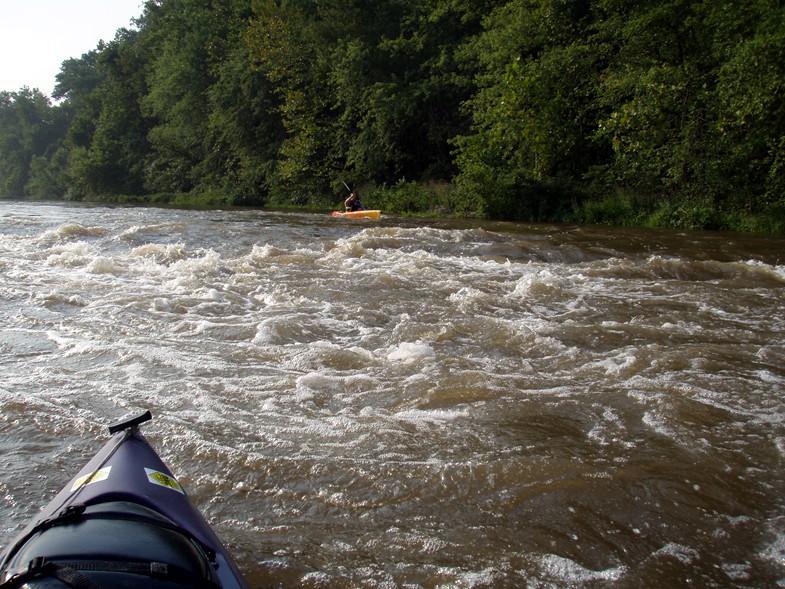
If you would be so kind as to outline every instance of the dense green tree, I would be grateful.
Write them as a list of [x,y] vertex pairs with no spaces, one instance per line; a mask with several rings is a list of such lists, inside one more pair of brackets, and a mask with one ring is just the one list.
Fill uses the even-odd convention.
[[783,195],[781,183],[777,189],[777,147],[784,135],[782,101],[777,98],[783,87],[783,8],[780,1],[763,0],[746,3],[695,3],[684,0],[652,1],[644,2],[609,1],[602,4],[606,11],[602,32],[619,49],[611,66],[603,73],[602,100],[610,114],[600,121],[599,135],[612,143],[614,157],[604,166],[606,190],[621,186],[648,200],[650,208],[674,209],[683,219],[685,208],[702,211],[698,218],[684,221],[687,226],[719,226],[718,214],[741,206],[752,212],[762,200],[775,200]]
[[30,151],[29,133],[25,133],[25,120],[23,102],[33,102],[33,93],[28,89],[23,89],[21,93],[0,92],[0,154],[0,197],[24,197],[24,187],[28,179],[30,161],[34,155]]
[[205,158],[205,141],[209,111],[207,93],[213,81],[210,69],[212,59],[211,46],[212,39],[219,38],[225,31],[223,22],[208,3],[198,0],[170,0],[163,2],[147,1],[143,18],[144,32],[151,46],[151,58],[148,64],[148,91],[141,99],[144,115],[154,123],[147,137],[153,146],[146,163],[146,187],[153,191],[189,192],[199,183],[198,167]]
[[[455,172],[450,141],[457,133],[468,130],[469,118],[459,108],[474,90],[474,64],[461,58],[461,50],[466,40],[479,32],[482,15],[474,3],[438,0],[423,2],[389,2],[386,18],[379,19],[386,27],[377,26],[373,32],[358,30],[340,39],[334,52],[331,81],[337,108],[341,114],[340,141],[347,146],[346,165],[355,176],[392,184],[402,177],[417,180],[437,179],[449,180]],[[487,11],[493,3],[485,3]]]
[[602,29],[621,48],[612,66],[605,72],[602,98],[610,113],[600,124],[599,134],[611,142],[616,156],[608,167],[612,183],[626,185],[642,193],[667,196],[688,190],[699,184],[706,188],[707,175],[706,158],[712,142],[710,119],[711,95],[716,85],[711,43],[711,32],[701,18],[701,6],[687,0],[633,2],[626,6],[615,6],[616,13],[609,20],[613,30]]
[[[279,146],[273,191],[278,200],[302,203],[328,190],[330,179],[340,167],[340,146],[336,145],[335,116],[328,93],[329,49],[337,32],[320,15],[320,5],[324,4],[324,11],[331,11],[331,0],[322,3],[309,0],[254,0],[253,7],[255,15],[250,23],[246,37],[252,62],[259,73],[265,76],[274,89],[278,102],[278,113],[284,134]],[[349,1],[347,11],[348,15],[353,4]]]
[[277,157],[283,135],[275,92],[267,78],[250,66],[249,52],[245,37],[245,24],[252,15],[249,0],[237,0],[225,8],[224,19],[233,23],[223,42],[221,53],[225,56],[214,67],[215,80],[208,92],[210,112],[208,121],[207,154],[202,166],[202,184],[217,188],[235,204],[264,204],[275,179]]
[[96,91],[106,76],[97,66],[98,59],[101,51],[105,50],[105,45],[102,41],[96,49],[84,54],[79,58],[69,58],[62,63],[60,71],[56,77],[57,83],[52,97],[60,101],[60,107],[71,114],[71,123],[67,132],[67,144],[70,151],[77,149],[87,149],[90,145],[100,111],[101,104]]
[[289,186],[321,191],[338,177],[392,184],[401,178],[449,180],[455,171],[449,141],[455,134],[468,128],[468,117],[459,107],[473,92],[473,63],[458,58],[463,41],[480,30],[481,19],[492,3],[480,11],[475,3],[461,0],[385,0],[372,4],[362,1],[278,2],[271,0],[259,0],[253,5],[257,16],[252,23],[249,36],[252,57],[259,68],[276,88],[285,135],[279,154],[278,178]]
[[732,207],[764,212],[770,204],[785,204],[785,84],[785,7],[781,1],[759,0],[747,4],[745,11],[738,11],[729,18],[728,11],[716,6],[710,15],[711,23],[717,32],[715,49],[720,65],[718,71],[717,92],[716,145],[720,148],[721,159],[715,162],[715,168],[721,172],[729,203]]
[[783,76],[782,7],[778,0],[760,0],[748,3],[696,3],[683,0],[603,0],[576,2],[553,0],[511,0],[486,19],[486,30],[473,46],[483,68],[477,94],[468,104],[474,120],[473,132],[458,140],[459,186],[465,194],[485,194],[476,204],[491,215],[536,219],[570,207],[581,194],[600,198],[619,189],[633,195],[644,215],[663,207],[683,213],[682,204],[704,212],[699,218],[682,221],[687,226],[718,226],[718,213],[743,206],[750,210],[782,199],[783,114],[781,97]]
[[458,139],[459,187],[467,195],[484,195],[479,204],[486,213],[496,217],[536,220],[553,216],[554,212],[569,205],[569,192],[575,191],[584,174],[599,161],[605,150],[592,139],[598,114],[597,96],[600,73],[607,58],[608,48],[594,34],[594,18],[588,2],[568,2],[557,0],[514,0],[498,8],[486,21],[486,30],[471,47],[483,67],[479,90],[468,104],[474,119],[474,133]]
[[20,198],[25,196],[46,197],[57,197],[62,195],[61,169],[54,165],[50,168],[50,163],[60,147],[68,123],[60,111],[53,107],[49,98],[37,89],[24,88],[17,92],[0,92],[0,198]]
[[[149,152],[147,120],[142,116],[139,103],[146,90],[144,71],[147,55],[138,31],[119,30],[112,43],[102,45],[93,62],[92,56],[88,56],[80,63],[74,63],[69,77],[63,76],[59,79],[58,91],[66,94],[66,100],[82,106],[84,112],[93,115],[88,117],[76,117],[69,136],[71,147],[70,173],[77,193],[88,196],[107,194],[142,194],[144,190],[144,161]],[[70,80],[67,92],[66,79]]]

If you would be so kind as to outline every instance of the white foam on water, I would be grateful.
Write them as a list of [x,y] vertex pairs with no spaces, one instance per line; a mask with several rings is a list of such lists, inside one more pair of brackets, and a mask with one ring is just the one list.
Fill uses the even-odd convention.
[[126,268],[124,265],[116,263],[113,259],[108,257],[99,255],[92,260],[86,267],[86,272],[93,274],[119,274],[125,272]]
[[771,268],[772,271],[780,280],[785,281],[785,265],[778,265]]
[[621,580],[628,570],[627,567],[621,566],[597,571],[586,568],[572,560],[567,558],[552,554],[540,556],[539,561],[543,571],[550,579],[567,584],[568,586],[595,581],[605,581],[612,582]]
[[602,414],[602,420],[597,422],[587,434],[587,438],[603,446],[609,446],[613,444],[617,444],[630,449],[635,448],[635,442],[629,439],[629,434],[621,418],[616,410],[610,407],[600,407]]
[[774,439],[774,443],[776,448],[782,457],[785,458],[785,437],[777,437]]
[[153,260],[158,264],[164,265],[168,266],[175,262],[182,260],[186,258],[186,249],[184,244],[179,243],[173,244],[146,244],[133,248],[129,255],[133,257]]
[[763,382],[767,384],[776,385],[785,385],[785,375],[779,374],[775,374],[772,370],[766,369],[758,370],[754,372],[755,376]]
[[69,357],[89,354],[95,352],[99,352],[104,350],[103,345],[99,342],[75,336],[69,336],[53,330],[49,330],[46,334],[49,340],[57,346],[64,357]]
[[134,225],[124,230],[118,235],[118,239],[126,241],[147,240],[157,237],[167,236],[180,235],[186,232],[186,227],[185,223],[173,222],[171,223],[158,223],[147,225]]
[[304,390],[321,393],[325,393],[339,394],[343,392],[343,379],[317,372],[312,372],[298,377],[296,381],[296,390]]
[[653,410],[644,412],[642,420],[642,423],[650,428],[655,432],[665,437],[675,440],[677,439],[677,432],[669,426],[669,421],[666,414],[658,410]]
[[430,345],[420,343],[404,342],[389,349],[386,354],[386,358],[392,362],[401,362],[407,364],[411,364],[415,362],[426,360],[431,360],[435,358],[436,354]]
[[[514,236],[479,230],[329,224],[310,217],[293,225],[260,212],[102,211],[75,214],[57,208],[57,219],[4,228],[0,317],[7,335],[0,343],[5,356],[2,402],[15,414],[36,413],[30,431],[51,444],[63,414],[77,416],[86,440],[102,423],[149,406],[158,419],[149,428],[175,466],[209,490],[199,497],[211,520],[226,526],[247,555],[268,548],[315,561],[336,586],[513,587],[605,586],[624,579],[623,567],[594,570],[557,554],[542,557],[543,572],[522,567],[538,555],[489,551],[484,542],[499,528],[514,552],[518,540],[547,547],[550,514],[535,502],[570,500],[571,517],[600,522],[637,510],[651,493],[669,526],[667,542],[655,555],[685,567],[704,567],[713,537],[693,544],[679,511],[734,541],[755,536],[773,563],[782,558],[783,534],[768,535],[757,511],[747,510],[743,535],[721,517],[747,509],[730,486],[698,505],[715,480],[742,471],[764,508],[779,514],[778,472],[785,458],[782,402],[782,266],[701,264],[638,252],[629,255],[571,240],[578,228],[517,228]],[[721,567],[729,577],[743,580],[760,549],[742,546]],[[339,538],[312,554],[308,531],[333,530]],[[386,538],[384,532],[402,521],[434,528]],[[640,525],[633,540],[663,545],[651,526]],[[699,450],[702,476],[683,482]],[[0,423],[13,436],[26,420]],[[680,472],[675,484],[668,469],[656,469],[660,459]],[[21,495],[10,482],[3,490],[19,505]],[[598,480],[602,493],[582,493]],[[684,488],[697,508],[679,499]],[[252,569],[259,560],[255,554],[243,562]]]
[[700,555],[698,551],[690,547],[673,542],[669,542],[653,553],[653,556],[665,556],[674,558],[683,564],[688,565],[698,559]]
[[218,253],[212,250],[197,252],[195,256],[174,261],[165,272],[163,287],[180,292],[189,291],[210,284],[212,280],[219,278],[224,267],[221,257]]
[[301,587],[306,587],[314,589],[330,589],[333,585],[333,577],[327,573],[319,572],[308,572],[300,578]]
[[54,229],[46,231],[41,237],[43,241],[49,241],[64,240],[72,238],[99,237],[106,235],[109,232],[103,227],[97,227],[85,226],[79,223],[66,223]]
[[401,420],[417,424],[439,423],[453,421],[462,418],[468,417],[470,409],[435,409],[431,410],[415,409],[410,409],[398,412],[394,414],[395,418]]
[[80,294],[67,293],[60,290],[53,290],[46,293],[36,293],[34,296],[35,300],[41,301],[45,304],[50,305],[64,304],[76,307],[84,307],[88,305],[88,301]]
[[270,244],[260,245],[254,244],[249,254],[244,258],[251,261],[267,261],[272,258],[278,257],[287,253],[286,251]]
[[782,571],[782,577],[781,581],[785,583],[785,531],[781,527],[781,522],[774,522],[772,533],[773,533],[773,539],[770,539],[760,552],[760,556],[766,560],[770,561],[780,567]]
[[458,291],[449,295],[448,301],[454,303],[456,310],[465,313],[471,313],[473,309],[476,309],[478,305],[482,306],[492,301],[495,298],[490,294],[475,288],[469,287],[461,287]]
[[457,581],[458,586],[468,589],[479,589],[486,588],[491,589],[504,581],[505,576],[502,572],[495,568],[488,568],[484,570],[475,572],[460,572],[456,571]]
[[67,268],[86,267],[99,256],[99,251],[94,245],[81,241],[67,243],[49,248],[46,260],[47,265]]
[[743,563],[724,563],[721,568],[731,581],[744,582],[752,580],[752,575],[754,568],[752,564],[748,562]]
[[525,268],[525,271],[515,283],[514,289],[510,296],[517,298],[526,298],[532,296],[544,296],[555,292],[562,288],[565,284],[565,280],[551,269],[547,268],[542,268],[532,265]]

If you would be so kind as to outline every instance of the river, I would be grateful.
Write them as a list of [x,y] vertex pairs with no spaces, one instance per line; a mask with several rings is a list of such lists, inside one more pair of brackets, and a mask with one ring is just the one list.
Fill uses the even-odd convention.
[[1,203],[0,216],[0,546],[5,545],[105,441],[105,426],[150,408],[155,418],[144,431],[232,552],[253,587],[351,588],[784,587],[785,571],[785,240],[721,234],[446,221],[421,221],[383,216],[380,221],[335,220],[324,214]]

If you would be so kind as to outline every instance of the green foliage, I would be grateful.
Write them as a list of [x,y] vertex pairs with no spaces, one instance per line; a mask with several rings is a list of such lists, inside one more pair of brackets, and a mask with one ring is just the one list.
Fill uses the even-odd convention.
[[249,58],[259,75],[266,78],[277,101],[276,115],[281,125],[274,174],[270,187],[274,203],[303,204],[303,196],[325,193],[337,167],[335,163],[336,152],[331,149],[335,132],[333,128],[334,118],[325,89],[327,85],[328,57],[326,50],[330,45],[331,30],[323,22],[319,15],[320,6],[328,12],[332,3],[294,2],[267,0],[255,0],[253,4],[254,16],[245,35]]
[[[283,136],[274,90],[267,79],[248,67],[248,50],[240,38],[227,48],[226,58],[214,68],[216,79],[208,91],[210,111],[208,122],[206,157],[200,168],[202,179],[201,185],[210,190],[220,190],[230,195],[231,204],[242,205],[264,205],[268,193],[275,180],[274,175],[277,155]],[[241,19],[245,12],[236,16]]]
[[688,230],[711,229],[709,230],[729,229],[722,214],[715,208],[710,200],[706,199],[690,201],[683,201],[676,205],[667,202],[659,204],[655,211],[645,219],[644,225],[652,227],[662,227],[675,229]]
[[401,179],[392,186],[384,185],[374,185],[365,187],[362,191],[362,200],[367,207],[373,209],[381,209],[388,213],[393,214],[419,216],[437,216],[460,215],[454,187],[452,184],[444,182],[417,182]]
[[[726,179],[732,189],[744,198],[736,204],[745,207],[760,208],[783,198],[785,190],[785,102],[781,99],[785,91],[785,19],[781,6],[777,11],[775,3],[759,2],[756,7],[761,22],[754,34],[740,39],[728,53],[728,59],[719,67],[717,92],[719,100],[717,119],[718,140],[724,146],[722,163],[734,170]],[[749,187],[759,187],[756,192],[749,191]]]
[[331,206],[343,180],[369,188],[364,195],[377,207],[400,214],[456,214],[531,221],[573,220],[581,222],[778,232],[785,226],[785,11],[780,0],[721,3],[669,0],[321,0],[147,0],[132,30],[121,29],[112,41],[62,63],[53,103],[35,89],[0,93],[0,197],[113,199],[119,201],[231,205]]
[[68,186],[67,166],[68,162],[68,152],[64,147],[60,147],[50,156],[46,155],[34,156],[31,161],[29,178],[25,188],[26,195],[31,198],[44,200],[58,198],[66,194]]
[[435,208],[428,190],[424,187],[415,182],[408,182],[402,179],[393,186],[378,188],[369,194],[368,203],[372,202],[374,208],[381,208],[389,213],[407,214],[425,213]]
[[148,3],[145,16],[148,27],[151,48],[147,79],[148,89],[141,98],[142,114],[153,123],[147,135],[153,149],[149,153],[144,187],[153,191],[190,191],[198,182],[196,168],[206,156],[204,139],[206,135],[209,110],[207,93],[213,81],[210,70],[211,60],[210,48],[214,38],[219,37],[223,31],[222,23],[214,18],[214,12],[209,5],[197,0],[172,0],[155,5]]
[[114,193],[139,194],[144,190],[145,158],[150,149],[148,139],[149,125],[141,113],[140,102],[145,90],[144,67],[147,57],[147,49],[137,33],[130,31],[121,31],[113,42],[106,46],[98,61],[98,69],[104,73],[104,79],[96,92],[102,106],[93,135],[90,150],[96,161],[96,181],[89,188],[91,195],[105,192]]
[[785,235],[785,200],[764,206],[759,212],[752,214],[747,211],[735,209],[726,214],[727,227],[734,231],[775,235]]
[[63,175],[63,162],[60,147],[68,122],[66,113],[53,108],[49,99],[39,91],[25,88],[16,93],[0,92],[0,198],[22,198],[26,196],[43,197],[62,197]]
[[742,5],[699,4],[677,0],[630,5],[608,20],[603,32],[621,46],[605,77],[602,96],[610,114],[600,122],[597,136],[610,142],[615,156],[602,166],[605,189],[621,185],[662,201],[662,213],[655,218],[667,220],[671,209],[687,223],[709,227],[729,208],[754,209],[782,194],[782,186],[775,188],[767,181],[776,167],[776,145],[785,134],[782,101],[774,97],[783,90],[783,11],[776,1],[761,0]]
[[573,216],[569,219],[575,222],[585,224],[610,225],[620,226],[640,224],[640,220],[636,216],[639,208],[634,198],[628,194],[612,194],[596,200],[590,200],[583,203],[578,210],[574,211]]
[[463,191],[484,191],[487,215],[510,219],[543,220],[569,204],[568,189],[594,165],[604,151],[594,143],[592,132],[596,119],[599,72],[607,51],[603,44],[593,42],[591,15],[585,2],[567,4],[524,0],[506,3],[493,12],[486,23],[487,29],[474,43],[474,50],[484,68],[479,90],[469,103],[474,120],[473,133],[456,139],[457,160],[461,173],[457,181]]

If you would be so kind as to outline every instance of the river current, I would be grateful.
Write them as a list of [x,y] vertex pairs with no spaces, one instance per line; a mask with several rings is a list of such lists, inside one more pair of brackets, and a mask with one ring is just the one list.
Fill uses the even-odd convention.
[[2,203],[0,218],[0,547],[6,544],[106,440],[106,425],[150,409],[156,419],[143,430],[234,555],[253,587],[351,588],[785,587],[785,240],[722,234],[411,220],[384,216],[380,221],[335,220],[324,214],[245,211],[213,211]]

